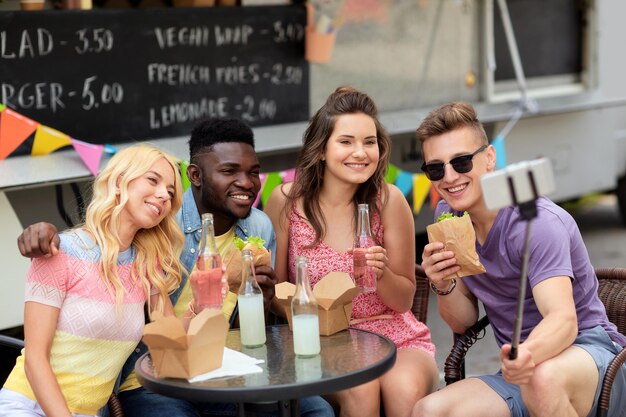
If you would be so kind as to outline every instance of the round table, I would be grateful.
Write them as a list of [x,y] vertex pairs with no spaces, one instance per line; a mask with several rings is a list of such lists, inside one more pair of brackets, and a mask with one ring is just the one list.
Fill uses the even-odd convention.
[[285,405],[281,408],[290,408],[288,415],[298,415],[297,398],[330,393],[359,385],[379,377],[394,365],[396,356],[396,347],[390,340],[383,336],[371,332],[351,328],[329,336],[321,336],[321,353],[315,357],[307,358],[296,357],[293,350],[293,334],[286,325],[266,327],[267,341],[263,347],[251,349],[241,347],[239,330],[229,330],[225,346],[266,361],[260,365],[264,372],[244,376],[226,377],[191,383],[184,379],[166,378],[156,378],[148,354],[143,355],[136,363],[135,367],[139,381],[146,388],[159,394],[188,400],[194,402],[230,402],[240,404],[249,403],[280,402],[290,401],[293,406]]

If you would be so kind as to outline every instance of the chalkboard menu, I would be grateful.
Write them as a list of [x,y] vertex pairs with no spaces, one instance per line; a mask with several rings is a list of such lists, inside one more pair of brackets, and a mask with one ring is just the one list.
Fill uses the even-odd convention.
[[33,12],[0,12],[0,102],[31,119],[61,131],[77,139],[93,143],[111,143],[187,135],[197,120],[211,116],[239,117],[253,126],[276,124],[306,120],[309,115],[309,67],[304,58],[304,31],[306,16],[304,6],[261,6],[253,7],[171,8],[135,10],[49,11]]

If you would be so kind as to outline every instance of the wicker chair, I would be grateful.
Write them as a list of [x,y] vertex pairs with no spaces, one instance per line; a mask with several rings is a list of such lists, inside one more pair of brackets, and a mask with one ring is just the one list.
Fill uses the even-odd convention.
[[422,267],[416,263],[415,270],[416,290],[414,296],[413,304],[411,309],[415,317],[421,322],[426,323],[427,319],[429,296],[429,281]]
[[[626,335],[626,268],[596,268],[595,272],[599,282],[598,294],[605,306],[609,320],[617,326],[619,332]],[[471,346],[478,340],[484,336],[484,330],[489,323],[489,319],[485,316],[461,335],[455,335],[455,343],[445,362],[444,369],[446,384],[451,384],[465,377],[464,366],[465,355]],[[608,411],[612,385],[618,370],[626,362],[626,347],[613,359],[608,368],[603,381],[597,409],[597,416],[604,417],[608,416]]]
[[[3,361],[11,361],[11,367],[15,363],[15,359],[19,356],[24,345],[24,341],[16,338],[0,334],[0,346],[8,348],[10,354],[9,356],[3,355]],[[109,417],[124,417],[121,405],[116,395],[112,394],[108,401],[109,413]],[[7,375],[2,375],[3,379],[0,381],[3,385]]]

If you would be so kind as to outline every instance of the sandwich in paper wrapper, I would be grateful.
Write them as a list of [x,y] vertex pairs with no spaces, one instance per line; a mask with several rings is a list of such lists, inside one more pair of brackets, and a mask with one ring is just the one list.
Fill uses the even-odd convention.
[[[350,275],[344,272],[331,272],[325,276],[313,286],[313,292],[317,302],[318,306],[319,325],[320,335],[328,336],[348,328],[350,322],[352,311],[352,302],[355,297],[361,291],[355,285]],[[292,330],[291,300],[295,292],[295,285],[288,282],[283,282],[275,286],[275,296],[279,302],[284,308],[288,321],[290,330]]]
[[426,227],[429,242],[443,242],[445,246],[441,251],[450,251],[454,252],[457,263],[460,267],[459,271],[444,278],[448,280],[455,278],[482,273],[486,271],[484,267],[481,263],[475,248],[476,238],[469,214],[466,211],[463,216],[457,217],[448,212],[444,212],[439,217],[437,223],[431,224]]
[[245,248],[252,251],[254,266],[271,265],[271,253],[264,247],[265,241],[261,238],[257,236],[250,236],[245,241],[236,236],[234,239],[234,248],[224,257],[223,261],[226,266],[226,271],[228,279],[229,291],[236,294],[238,292],[242,278],[242,252]]
[[225,343],[228,330],[228,323],[221,310],[205,309],[190,321],[189,327],[186,332],[181,320],[173,316],[164,317],[161,313],[154,313],[154,321],[145,326],[143,338],[144,343],[148,346],[153,366],[157,377],[190,378],[221,367]]

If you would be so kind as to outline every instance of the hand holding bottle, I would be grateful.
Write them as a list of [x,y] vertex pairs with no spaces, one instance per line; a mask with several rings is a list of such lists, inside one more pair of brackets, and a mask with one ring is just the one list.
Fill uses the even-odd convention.
[[222,294],[222,272],[221,268],[214,268],[206,271],[202,270],[194,270],[191,275],[190,280],[190,284],[192,288],[193,297],[196,305],[200,311],[206,308],[220,309],[224,298]]
[[375,244],[372,235],[370,226],[369,209],[368,204],[358,204],[358,220],[352,255],[353,255],[353,278],[356,285],[360,288],[362,293],[366,293],[375,292],[377,287],[377,275],[375,270],[368,264],[366,255]]
[[[377,246],[372,246],[364,250],[365,259],[366,263],[374,272],[377,280],[381,279],[386,265],[388,260],[387,253],[386,249],[381,246],[375,245]],[[350,253],[354,253],[354,248],[351,248],[348,250]]]
[[206,308],[217,309],[221,309],[223,301],[228,290],[226,275],[222,267],[221,258],[216,246],[215,241],[213,217],[212,213],[204,213],[202,216],[202,233],[196,263],[190,277],[190,283],[196,306],[201,310]]

